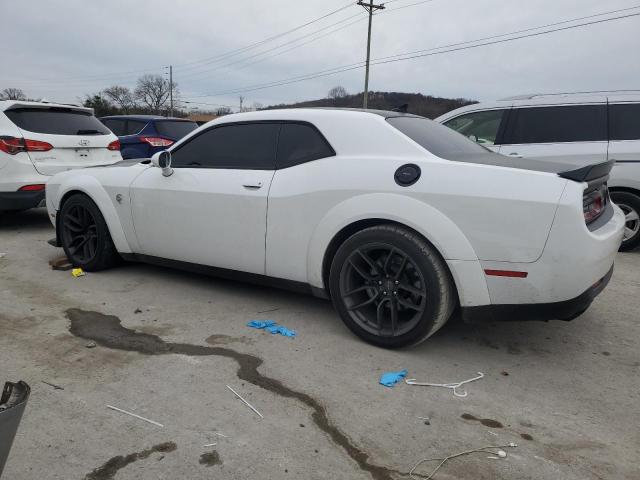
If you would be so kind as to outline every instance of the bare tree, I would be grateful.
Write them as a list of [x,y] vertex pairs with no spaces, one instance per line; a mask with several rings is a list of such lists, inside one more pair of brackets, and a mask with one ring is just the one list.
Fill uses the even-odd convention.
[[[167,106],[170,95],[170,86],[169,81],[164,78],[160,75],[146,74],[138,79],[136,88],[134,92],[135,98],[155,114],[160,114]],[[174,81],[173,86],[174,101],[178,95],[177,85]]]
[[232,113],[231,108],[227,107],[221,107],[217,109],[215,114],[218,116],[223,116]]
[[129,88],[125,86],[113,85],[103,91],[104,96],[109,100],[117,105],[122,111],[122,113],[127,114],[136,106],[135,97],[133,93]]
[[27,99],[24,91],[18,88],[5,88],[0,94],[0,99],[7,100],[25,100]]
[[334,99],[343,98],[349,95],[348,94],[348,93],[344,87],[340,86],[336,86],[329,90],[328,94],[328,98],[330,99]]
[[252,106],[252,110],[257,111],[258,111],[264,108],[264,106],[262,103],[258,102],[253,102]]

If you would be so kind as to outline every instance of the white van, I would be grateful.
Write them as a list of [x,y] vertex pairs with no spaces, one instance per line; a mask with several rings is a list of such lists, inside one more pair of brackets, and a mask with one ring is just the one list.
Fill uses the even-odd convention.
[[13,100],[0,101],[0,212],[22,210],[44,206],[45,192],[45,185],[50,176],[62,171],[91,166],[112,164],[122,160],[118,138],[94,116],[93,109],[70,105]]
[[524,157],[544,161],[558,161],[580,165],[611,160],[617,161],[608,181],[611,198],[624,211],[627,220],[624,239],[621,250],[628,250],[640,245],[640,94],[621,93],[605,93],[533,95],[516,97],[488,103],[479,103],[457,109],[440,116],[437,121],[467,136],[491,150],[507,156]]

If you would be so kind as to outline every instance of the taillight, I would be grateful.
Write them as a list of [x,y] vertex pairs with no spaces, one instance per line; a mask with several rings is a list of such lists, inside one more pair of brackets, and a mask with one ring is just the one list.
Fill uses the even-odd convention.
[[143,136],[138,138],[142,141],[143,141],[154,147],[167,147],[173,144],[175,142],[174,141],[167,139],[159,137],[155,137]]
[[6,153],[13,155],[18,153],[31,151],[36,152],[44,152],[53,149],[52,145],[46,142],[7,136],[0,137],[0,150]]
[[583,197],[583,212],[586,224],[590,224],[603,214],[607,205],[608,191],[606,184],[594,191],[586,193]]
[[31,185],[26,185],[20,188],[19,191],[40,191],[45,190],[45,184],[33,184]]
[[108,144],[107,149],[111,151],[119,151],[121,147],[119,139],[114,141]]

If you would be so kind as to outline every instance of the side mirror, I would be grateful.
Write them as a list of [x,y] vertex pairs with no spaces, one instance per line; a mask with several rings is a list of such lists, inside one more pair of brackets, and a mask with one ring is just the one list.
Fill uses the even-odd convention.
[[159,152],[155,153],[151,158],[151,162],[154,166],[162,169],[163,176],[168,177],[172,175],[174,171],[171,167],[171,152],[166,150]]

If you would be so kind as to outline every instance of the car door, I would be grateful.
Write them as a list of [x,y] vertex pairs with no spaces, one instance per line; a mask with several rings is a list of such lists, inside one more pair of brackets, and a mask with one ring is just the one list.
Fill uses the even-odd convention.
[[178,144],[172,151],[173,174],[165,178],[160,168],[149,168],[135,180],[132,186],[132,205],[135,230],[142,254],[185,262],[260,274],[265,272],[265,240],[268,191],[274,174],[277,139],[280,127],[278,123],[218,124]]
[[466,136],[476,142],[496,152],[501,148],[497,143],[500,131],[502,131],[508,109],[502,108],[494,109],[471,112],[459,115],[444,122],[444,125]]
[[582,165],[607,161],[607,112],[605,103],[589,104],[535,106],[515,106],[510,113],[499,153],[509,156],[521,157]]
[[610,186],[622,186],[640,189],[640,103],[619,101],[612,99],[609,108],[609,125],[610,139],[608,156],[610,160],[615,160],[616,164],[611,177]]

